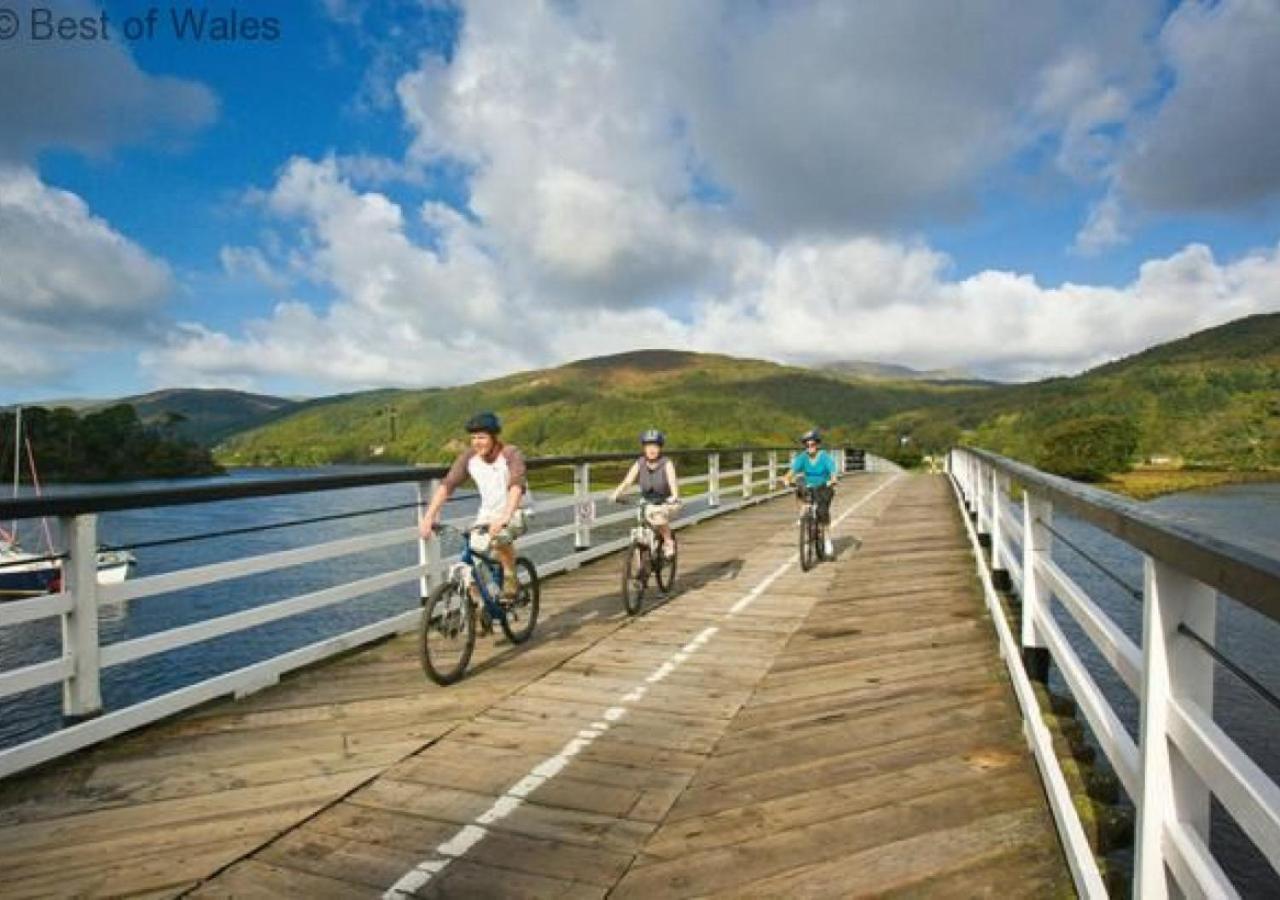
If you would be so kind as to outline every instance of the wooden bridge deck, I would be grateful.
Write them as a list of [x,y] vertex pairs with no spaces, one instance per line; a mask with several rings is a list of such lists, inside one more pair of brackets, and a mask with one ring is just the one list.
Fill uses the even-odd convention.
[[793,564],[793,506],[774,501],[683,532],[681,592],[630,622],[619,612],[617,559],[606,559],[548,582],[538,639],[518,650],[482,638],[473,675],[447,690],[424,683],[410,638],[399,638],[306,672],[240,702],[220,702],[0,785],[0,896],[191,894],[204,897],[379,896],[391,888],[426,896],[940,895],[962,897],[1070,894],[1070,882],[981,602],[959,514],[943,478],[872,476],[846,480],[836,503],[838,560],[805,574]]

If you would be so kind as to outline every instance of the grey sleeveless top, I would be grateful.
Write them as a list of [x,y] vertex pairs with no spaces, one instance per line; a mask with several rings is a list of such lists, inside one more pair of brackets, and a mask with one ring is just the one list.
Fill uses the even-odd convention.
[[657,467],[651,470],[646,459],[642,458],[638,461],[638,486],[644,499],[651,502],[665,502],[672,494],[668,478],[668,459],[664,456],[660,456],[657,461]]

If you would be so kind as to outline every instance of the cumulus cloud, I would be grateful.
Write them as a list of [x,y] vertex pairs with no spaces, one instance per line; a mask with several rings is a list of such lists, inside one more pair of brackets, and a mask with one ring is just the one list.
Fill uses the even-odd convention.
[[76,351],[119,347],[150,324],[173,285],[169,268],[95,216],[77,195],[45,185],[30,167],[0,164],[0,361],[0,376],[19,382],[60,375]]
[[[967,5],[962,13],[932,3],[666,4],[623,0],[606,4],[472,4],[449,60],[429,53],[395,87],[413,142],[404,162],[341,156],[291,159],[259,197],[265,214],[297,231],[293,246],[228,249],[227,263],[245,271],[309,280],[331,299],[322,309],[289,299],[236,335],[188,324],[144,360],[157,378],[240,384],[261,377],[299,377],[333,387],[456,383],[581,356],[649,346],[692,348],[813,362],[860,357],[1018,378],[1070,371],[1247,313],[1280,309],[1280,265],[1274,248],[1224,263],[1198,244],[1146,264],[1126,286],[1042,285],[1030,273],[990,270],[958,279],[946,254],[901,234],[914,222],[964,210],[987,178],[1023,151],[1041,151],[1066,176],[1104,188],[1076,247],[1093,253],[1125,239],[1123,188],[1115,161],[1130,152],[1126,127],[1152,91],[1159,53],[1148,39],[1161,19],[1158,3],[1126,0]],[[413,210],[377,189],[433,166],[448,166],[465,175],[466,209],[429,202]]]
[[[99,155],[118,145],[159,138],[182,138],[212,121],[217,114],[217,98],[203,85],[176,78],[150,75],[142,71],[117,40],[33,42],[25,27],[15,38],[5,41],[0,57],[0,123],[0,159],[30,161],[39,150],[56,146]],[[59,15],[96,18],[100,11],[88,3],[70,0],[56,8]],[[45,5],[23,0],[10,5],[23,22],[29,22],[31,7]]]
[[1043,286],[1032,275],[991,269],[962,279],[951,277],[952,260],[925,244],[866,237],[791,241],[776,247],[741,230],[722,228],[704,237],[721,245],[713,273],[687,285],[697,296],[674,310],[658,304],[584,308],[523,290],[499,257],[488,251],[486,230],[449,209],[431,204],[419,212],[435,236],[428,244],[411,240],[405,211],[384,195],[356,191],[331,160],[294,159],[266,197],[276,214],[296,220],[306,236],[300,268],[312,273],[337,298],[322,314],[299,302],[281,303],[269,318],[253,320],[238,337],[191,324],[172,335],[164,348],[147,353],[144,360],[156,375],[191,383],[248,385],[260,378],[299,377],[334,388],[461,383],[564,360],[643,347],[676,347],[812,363],[858,358],[900,362],[924,368],[962,367],[995,377],[1028,378],[1078,369],[1250,313],[1280,310],[1280,246],[1222,264],[1201,244],[1144,265],[1131,283],[1120,287]]
[[1138,204],[1157,211],[1222,210],[1252,204],[1280,194],[1280,130],[1275,126],[1280,94],[1280,5],[1272,0],[1224,0],[1220,3],[1184,3],[1170,16],[1158,40],[1174,83],[1169,94],[1146,121],[1138,123],[1119,163],[1118,186]]

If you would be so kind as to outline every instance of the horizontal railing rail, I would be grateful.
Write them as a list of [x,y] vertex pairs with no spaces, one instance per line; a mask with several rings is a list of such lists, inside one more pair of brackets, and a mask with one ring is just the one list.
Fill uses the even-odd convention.
[[[227,693],[244,695],[273,683],[288,671],[381,638],[416,629],[420,608],[402,612],[376,622],[104,714],[101,693],[101,671],[415,582],[423,598],[440,582],[455,557],[444,557],[439,540],[422,540],[415,524],[447,469],[438,466],[129,492],[95,493],[0,503],[0,519],[56,516],[61,530],[62,588],[56,593],[0,603],[0,628],[55,618],[61,620],[62,655],[0,673],[0,699],[50,685],[62,685],[62,713],[71,726],[0,751],[0,778]],[[98,516],[103,512],[322,492],[401,483],[414,485],[415,502],[379,508],[385,515],[398,508],[413,512],[412,524],[239,558],[203,564],[110,584],[97,583]],[[416,545],[419,562],[105,645],[98,635],[99,607],[136,601],[393,547]],[[556,574],[626,546],[628,537],[592,542],[592,530],[633,519],[632,508],[596,516],[596,504],[609,498],[613,489],[592,489],[591,465],[634,461],[635,453],[528,459],[532,471],[568,466],[573,473],[572,494],[539,494],[534,506],[538,513],[573,510],[568,522],[535,529],[519,540],[522,549],[571,538],[570,550],[539,565],[541,574]],[[698,509],[672,523],[680,528],[777,495],[786,460],[794,448],[757,447],[673,452],[679,459],[705,458],[706,472],[678,479],[681,486],[706,485]],[[721,469],[722,457],[741,460],[737,468]],[[877,459],[868,454],[858,462],[870,469]],[[845,450],[836,450],[841,471],[845,468]],[[219,536],[213,532],[192,536],[203,541]],[[452,517],[450,524],[461,525],[467,520]]]
[[[947,462],[978,556],[988,605],[1008,652],[1004,653],[1027,723],[1029,737],[1079,890],[1086,896],[1105,896],[1100,875],[1050,742],[1030,680],[1045,680],[1050,659],[1056,665],[1096,740],[1138,812],[1134,869],[1135,897],[1165,897],[1171,881],[1186,896],[1237,897],[1235,888],[1209,848],[1210,798],[1214,798],[1280,873],[1280,789],[1213,719],[1214,647],[1218,595],[1249,606],[1274,620],[1280,619],[1280,559],[1198,532],[1177,521],[1106,492],[1053,475],[984,450],[963,447],[952,451]],[[1096,600],[1053,560],[1054,540],[1060,540],[1143,604],[1141,640],[1133,641]],[[1054,529],[1054,510],[1064,510],[1127,543],[1144,556],[1144,585],[1139,592]],[[1139,740],[1134,740],[1052,613],[1055,599],[1139,703]],[[1007,573],[1021,600],[1021,632],[1015,641],[995,591],[993,574]],[[1021,522],[1010,511],[1014,484],[1021,490]],[[983,551],[978,536],[988,538],[989,550]]]

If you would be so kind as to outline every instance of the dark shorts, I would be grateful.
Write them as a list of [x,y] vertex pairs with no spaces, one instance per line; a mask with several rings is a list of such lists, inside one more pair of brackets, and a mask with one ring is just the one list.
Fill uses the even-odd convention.
[[830,509],[834,494],[834,488],[828,484],[820,487],[809,489],[814,496],[816,517],[819,523],[825,525],[830,524]]

